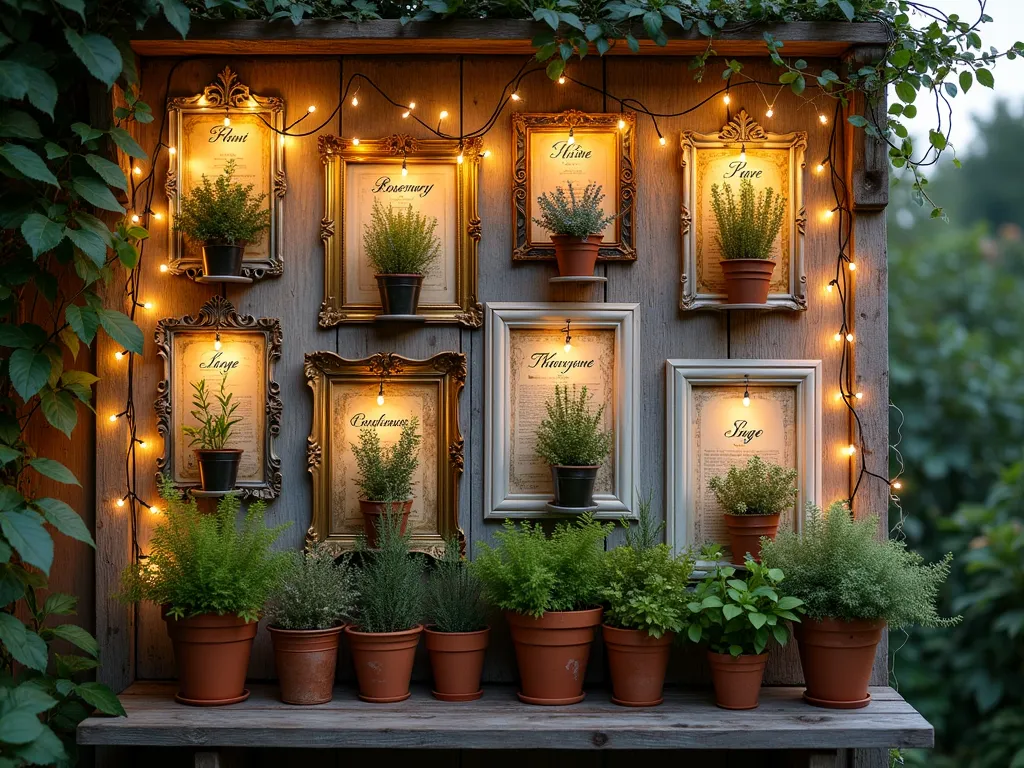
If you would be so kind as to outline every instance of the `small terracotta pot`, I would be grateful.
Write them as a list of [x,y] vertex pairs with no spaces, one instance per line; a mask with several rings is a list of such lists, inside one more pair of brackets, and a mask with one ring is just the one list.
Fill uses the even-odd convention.
[[406,700],[410,695],[410,684],[416,649],[423,630],[422,624],[408,630],[389,633],[365,633],[346,625],[344,630],[349,642],[357,677],[360,699],[372,703],[391,703]]
[[611,677],[613,702],[622,706],[643,707],[660,705],[663,700],[663,689],[674,633],[667,633],[656,639],[643,630],[617,628],[604,624],[602,628]]
[[761,536],[774,540],[776,536],[780,518],[780,514],[766,515],[739,515],[727,513],[724,516],[729,537],[733,564],[743,564],[745,553],[750,553],[755,561],[760,562]]
[[732,656],[728,654],[721,654],[708,651],[707,656],[711,668],[717,707],[733,710],[747,710],[757,708],[759,704],[759,693],[767,660],[769,654]]
[[286,704],[311,705],[327,703],[332,699],[340,635],[345,626],[341,626],[320,630],[290,630],[268,627],[273,644],[276,670],[279,680],[281,700]]
[[603,234],[591,235],[585,238],[575,236],[551,234],[551,240],[554,246],[556,259],[560,276],[593,276],[601,243],[603,239]]
[[580,611],[548,612],[539,618],[506,612],[515,648],[521,686],[518,696],[525,703],[543,705],[564,705],[578,703],[586,697],[582,690],[595,628],[601,623],[603,608],[596,608]]
[[168,616],[165,607],[163,614],[172,643],[178,672],[179,690],[175,697],[179,703],[197,706],[216,706],[236,703],[248,699],[249,691],[245,689],[245,681],[252,645],[258,626],[257,622],[248,622],[235,615],[204,614],[184,619],[175,619]]
[[462,702],[476,700],[482,696],[481,679],[484,660],[490,632],[488,627],[480,631],[447,633],[425,628],[426,645],[430,658],[434,681],[433,696],[441,701],[452,702]]
[[815,621],[806,618],[800,623],[794,624],[794,633],[797,639],[806,686],[803,698],[810,703],[822,707],[842,709],[854,709],[866,706],[870,700],[868,688],[877,646],[887,623],[880,620],[841,621],[834,619]]
[[728,304],[767,304],[771,278],[776,262],[768,259],[723,259],[720,263],[725,279]]
[[368,547],[377,548],[377,538],[378,526],[385,524],[384,517],[392,506],[399,507],[402,515],[401,524],[401,534],[405,533],[412,505],[413,499],[402,502],[380,502],[363,499],[359,499],[360,510],[363,516],[364,528]]

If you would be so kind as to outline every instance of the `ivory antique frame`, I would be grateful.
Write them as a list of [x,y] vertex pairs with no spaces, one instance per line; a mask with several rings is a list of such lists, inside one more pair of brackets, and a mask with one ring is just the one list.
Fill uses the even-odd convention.
[[283,199],[288,189],[284,170],[283,145],[275,132],[284,130],[284,100],[278,97],[254,95],[229,67],[224,67],[215,81],[193,96],[170,98],[167,103],[169,122],[169,142],[176,151],[171,156],[165,180],[165,191],[168,201],[168,271],[172,274],[185,274],[193,279],[203,275],[202,260],[199,256],[186,257],[184,234],[174,230],[173,225],[181,206],[179,181],[183,176],[183,164],[187,161],[182,150],[182,114],[257,115],[271,127],[271,144],[269,150],[270,229],[264,236],[268,238],[269,257],[264,260],[243,260],[243,276],[257,280],[267,276],[280,276],[283,272]]
[[807,309],[807,291],[804,259],[804,238],[806,226],[804,195],[805,151],[807,147],[807,132],[780,134],[767,132],[742,109],[738,114],[717,133],[708,134],[686,131],[681,134],[681,164],[683,181],[680,222],[682,247],[681,299],[680,306],[683,310],[697,309],[736,308],[728,304],[725,293],[698,292],[697,234],[696,227],[702,212],[693,210],[697,194],[696,163],[698,154],[701,150],[732,148],[739,150],[744,147],[782,151],[789,154],[790,179],[786,193],[793,212],[789,243],[784,245],[789,250],[790,276],[788,293],[770,293],[767,304],[754,307],[799,310]]
[[[173,465],[176,441],[182,439],[180,423],[175,417],[175,405],[179,409],[188,409],[189,403],[177,404],[173,402],[173,381],[178,372],[174,355],[174,336],[180,333],[207,332],[212,340],[217,332],[244,333],[258,334],[264,337],[266,353],[264,363],[266,402],[264,406],[264,480],[260,482],[238,482],[238,493],[243,498],[271,500],[280,495],[282,484],[281,461],[274,451],[275,440],[280,432],[283,404],[280,394],[280,385],[273,379],[276,362],[281,358],[282,334],[280,320],[276,318],[258,318],[239,314],[228,300],[220,296],[214,296],[202,306],[198,315],[162,319],[157,323],[156,334],[157,354],[164,359],[165,379],[157,384],[157,399],[155,405],[158,432],[164,439],[164,455],[157,458],[158,473],[173,478],[175,474]],[[199,488],[199,482],[176,485],[182,488]]]
[[457,212],[456,231],[456,302],[448,304],[420,304],[417,313],[425,317],[427,323],[454,323],[473,328],[480,327],[483,317],[482,306],[478,300],[478,248],[481,235],[481,221],[478,208],[478,189],[482,141],[478,136],[462,140],[432,139],[416,139],[400,133],[384,138],[354,142],[337,136],[325,135],[318,138],[320,157],[325,169],[325,212],[319,229],[325,252],[324,271],[325,297],[320,307],[318,320],[320,327],[332,327],[345,322],[370,322],[383,311],[379,304],[346,303],[345,268],[345,198],[346,168],[349,163],[381,163],[401,167],[403,163],[413,166],[419,163],[450,163],[457,169],[456,180],[457,199],[450,202]]
[[484,399],[485,406],[484,518],[532,518],[552,515],[545,510],[551,494],[513,493],[509,490],[508,465],[511,450],[509,388],[510,331],[520,329],[549,329],[560,333],[569,318],[573,332],[589,329],[613,329],[615,333],[615,370],[613,414],[614,434],[614,489],[612,493],[595,494],[596,517],[608,519],[637,518],[634,500],[635,484],[639,474],[639,445],[640,411],[636,399],[639,393],[639,304],[593,303],[486,303],[486,319]]
[[747,378],[750,386],[790,386],[796,389],[796,461],[799,472],[796,524],[798,532],[802,527],[802,514],[807,502],[821,503],[822,494],[822,365],[820,360],[710,359],[668,359],[666,363],[666,540],[676,552],[701,543],[693,541],[695,491],[693,483],[696,467],[691,448],[695,418],[692,396],[694,387],[715,386],[742,388]]
[[[565,134],[571,129],[583,131],[594,130],[605,131],[618,137],[617,145],[618,189],[604,192],[614,201],[620,214],[615,221],[616,238],[614,242],[603,243],[599,251],[599,261],[636,261],[635,240],[635,212],[636,190],[634,137],[635,129],[635,116],[633,112],[609,113],[587,113],[576,110],[569,110],[562,113],[512,113],[514,141],[513,164],[513,183],[514,261],[550,260],[555,258],[554,246],[550,243],[534,243],[529,239],[530,202],[538,193],[531,188],[529,153],[530,134],[539,132]],[[620,121],[624,122],[624,128],[618,128]]]
[[437,436],[438,474],[437,478],[438,530],[427,532],[412,530],[412,549],[436,557],[443,555],[447,539],[455,535],[464,551],[465,537],[458,524],[459,506],[459,480],[464,470],[464,443],[459,424],[459,400],[467,378],[466,355],[455,352],[443,352],[424,360],[414,360],[390,353],[379,353],[360,360],[345,359],[332,352],[318,351],[305,354],[304,374],[313,395],[312,427],[307,442],[307,467],[312,477],[312,523],[307,533],[307,545],[315,540],[324,541],[336,554],[353,549],[359,537],[355,534],[331,534],[331,466],[334,448],[331,425],[331,387],[348,384],[362,386],[385,379],[393,385],[396,381],[425,382],[435,384],[438,390],[439,428]]

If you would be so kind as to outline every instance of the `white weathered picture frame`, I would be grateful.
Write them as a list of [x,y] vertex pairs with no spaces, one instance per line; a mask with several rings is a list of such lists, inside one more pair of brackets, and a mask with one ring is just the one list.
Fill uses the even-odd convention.
[[822,364],[819,360],[711,359],[668,359],[666,365],[666,539],[676,552],[704,543],[694,540],[695,516],[695,479],[697,469],[691,446],[696,420],[693,404],[693,387],[736,387],[741,394],[746,384],[752,389],[758,386],[792,386],[796,391],[796,464],[799,472],[795,523],[797,531],[801,531],[804,508],[808,502],[822,503]]
[[517,329],[561,331],[569,319],[574,333],[587,330],[610,329],[614,331],[614,380],[612,390],[613,458],[611,492],[595,493],[596,517],[605,519],[636,518],[635,482],[639,475],[639,406],[636,400],[638,394],[639,310],[639,304],[587,303],[486,303],[485,308],[485,417],[484,518],[532,518],[553,516],[545,509],[551,494],[512,492],[509,481],[509,465],[511,452],[510,332]]

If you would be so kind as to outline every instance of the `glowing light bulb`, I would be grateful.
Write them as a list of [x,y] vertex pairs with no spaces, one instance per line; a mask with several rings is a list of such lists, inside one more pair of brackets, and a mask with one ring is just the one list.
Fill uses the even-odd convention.
[[168,265],[165,263],[160,265],[159,271],[162,273],[166,273],[169,269]]
[[360,144],[360,140],[357,138],[353,138],[352,140],[352,144],[355,146],[357,146]]
[[843,396],[841,392],[837,392],[834,396],[834,400],[838,402],[842,400]]
[[140,448],[144,449],[148,447],[148,443],[144,440],[140,440],[138,444]]
[[229,116],[225,116],[223,120],[223,125],[228,128],[231,124],[231,120]]
[[155,515],[159,514],[160,510],[155,506],[151,506],[150,505],[149,510],[151,514]]
[[845,339],[846,337],[846,341],[851,343],[854,341],[854,337],[852,333],[847,333]]
[[162,213],[158,212],[154,212],[153,215],[154,219],[158,221],[162,220],[163,216]]
[[409,117],[411,113],[407,110],[408,111],[403,112],[402,117],[403,118],[407,118]]
[[143,305],[142,305],[144,309],[149,310],[153,309],[153,303],[148,301],[143,303]]
[[307,113],[310,114],[315,113],[316,109],[316,105],[310,105],[307,109]]
[[449,114],[447,110],[442,110],[439,115],[439,118],[442,120],[446,119],[449,115]]
[[408,170],[405,164],[403,162],[403,165],[401,169],[401,175],[404,177],[408,175]]
[[833,285],[834,284],[831,283],[827,284],[825,289],[827,293],[832,293],[833,291]]
[[660,136],[659,139],[659,143],[661,146],[665,146],[667,142],[666,138],[664,136]]
[[522,99],[521,98],[517,92],[513,92],[511,95],[511,100],[515,101],[519,101]]
[[131,217],[131,222],[135,224],[139,223],[140,219],[140,218],[137,214],[133,214]]
[[414,102],[410,102],[408,108],[410,111],[416,108],[416,103]]
[[774,111],[772,107],[769,107],[766,112],[766,117],[770,118],[774,116]]
[[384,404],[384,396],[381,394],[379,394],[376,399],[377,405],[379,406],[383,406]]
[[834,211],[830,209],[824,211],[823,215],[825,219],[830,219],[834,216]]
[[566,342],[563,348],[566,353],[567,353],[571,352],[572,348],[571,344],[570,342]]
[[358,106],[359,102],[358,98],[354,95],[351,100],[351,105],[354,107]]
[[848,262],[848,269],[851,271],[855,271],[857,267],[856,268],[856,263],[852,262]]
[[483,158],[487,158],[491,155],[491,151],[489,150],[484,150],[481,155]]
[[118,351],[114,353],[115,360],[120,361],[124,356],[124,352],[120,351]]
[[109,421],[112,423],[116,422],[118,420],[119,416],[118,414],[111,414],[109,417]]
[[743,404],[745,407],[749,407],[751,402],[750,399],[749,395],[745,394],[742,400]]
[[741,151],[739,157],[741,162],[745,162],[746,160],[746,156],[745,145],[741,145]]
[[457,163],[461,165],[464,161],[464,156],[462,152],[460,152],[457,156]]
[[863,399],[863,392],[857,392],[853,395],[857,400]]
[[891,482],[891,487],[896,490],[900,490],[902,488],[902,484],[899,480]]
[[828,120],[827,116],[824,114],[819,114],[818,118],[820,123],[824,125],[825,124],[827,124]]
[[822,173],[824,170],[824,164],[820,163],[816,165],[815,170],[818,173]]
[[851,456],[855,455],[856,451],[856,447],[852,444],[845,449],[845,453],[849,456]]
[[558,77],[558,83],[562,85],[564,85],[566,81],[566,79],[563,74],[563,76]]
[[132,170],[135,175],[141,175],[142,171],[141,167],[137,165],[135,165]]
[[726,93],[723,98],[723,102],[725,105],[729,105],[731,103],[731,99],[730,94]]
[[621,119],[619,119],[617,125],[617,126],[619,130],[623,130],[626,128],[626,124],[625,120]]
[[121,499],[117,499],[115,502],[115,506],[120,507],[118,508],[124,507],[125,503],[125,501],[122,497]]
[[219,351],[222,349],[222,345],[221,338],[218,332],[215,337],[214,347],[215,351]]
[[841,334],[837,332],[833,337],[834,341],[838,342],[842,340],[842,336]]
[[572,145],[576,143],[575,142],[574,133],[572,129],[570,129],[567,142],[568,145]]

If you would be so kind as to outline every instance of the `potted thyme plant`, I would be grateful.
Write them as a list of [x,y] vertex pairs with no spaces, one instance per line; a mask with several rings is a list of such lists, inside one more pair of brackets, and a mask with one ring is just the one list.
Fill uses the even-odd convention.
[[752,182],[748,179],[740,181],[738,202],[729,183],[712,185],[711,205],[718,225],[717,240],[721,255],[721,264],[726,286],[728,304],[763,304],[767,302],[772,274],[776,263],[772,258],[773,245],[780,231],[786,208],[786,199],[769,187],[756,195]]
[[689,553],[673,555],[668,545],[659,541],[664,522],[655,522],[651,513],[651,494],[639,500],[639,518],[635,527],[626,522],[626,544],[610,551],[605,558],[600,596],[605,608],[603,634],[612,683],[612,701],[623,706],[656,706],[663,701],[662,692],[672,644],[676,633],[683,629],[688,615],[687,605],[691,598],[687,587],[694,563]]
[[537,224],[550,232],[560,276],[593,276],[605,227],[615,219],[615,215],[606,215],[602,206],[605,196],[600,185],[593,182],[587,184],[581,197],[577,196],[572,182],[567,182],[568,192],[558,185],[553,192],[545,192],[537,198],[541,216],[532,220]]
[[755,455],[742,467],[732,466],[725,475],[712,477],[708,485],[725,511],[724,515],[729,537],[733,563],[740,564],[748,552],[756,562],[760,560],[761,538],[775,539],[778,528],[780,515],[785,509],[793,506],[797,493],[794,483],[798,472],[766,461]]
[[272,545],[290,523],[268,528],[264,519],[266,504],[261,500],[250,505],[239,528],[235,526],[241,503],[233,493],[220,498],[215,515],[201,513],[195,500],[184,501],[169,479],[163,479],[160,492],[167,510],[157,518],[146,560],[128,566],[122,574],[118,598],[127,604],[148,601],[160,606],[173,645],[180,688],[175,700],[188,705],[209,706],[233,704],[248,698],[245,681],[253,639],[257,633],[259,615],[270,595],[276,590],[287,568],[288,553],[272,551]]
[[233,181],[235,162],[233,158],[226,163],[222,173],[212,180],[203,173],[200,184],[193,186],[181,200],[180,210],[174,221],[174,228],[202,246],[204,275],[212,277],[237,277],[241,275],[244,251],[247,245],[258,243],[263,233],[270,225],[270,209],[265,205],[266,193],[254,194],[254,184],[244,185]]
[[376,547],[377,543],[378,520],[394,506],[401,514],[401,534],[405,532],[413,501],[412,486],[412,476],[419,464],[418,456],[421,437],[417,432],[418,420],[414,416],[402,429],[398,441],[390,446],[382,445],[376,429],[367,427],[360,431],[360,443],[351,445],[359,474],[356,482],[360,491],[359,503],[364,522],[364,530],[370,548]]
[[806,686],[804,700],[817,706],[845,709],[865,707],[870,701],[868,686],[878,643],[886,627],[897,629],[914,625],[929,627],[950,627],[960,618],[942,619],[935,610],[939,591],[950,570],[952,555],[927,566],[920,555],[907,549],[904,542],[878,539],[879,521],[877,517],[854,519],[846,503],[836,502],[825,512],[809,503],[803,533],[781,532],[774,542],[766,542],[761,550],[764,565],[786,571],[788,591],[803,601],[807,617],[795,630]]
[[495,535],[499,545],[494,549],[484,542],[470,568],[479,578],[489,603],[505,611],[515,648],[521,687],[518,696],[525,703],[541,705],[564,705],[578,703],[585,698],[582,688],[595,628],[601,623],[603,611],[599,604],[604,553],[603,542],[612,529],[611,525],[598,523],[589,512],[574,521],[558,523],[549,538],[539,524],[524,522],[517,526],[510,519]]
[[595,412],[591,412],[589,394],[586,386],[582,387],[577,395],[575,385],[571,396],[567,386],[555,385],[554,400],[546,402],[547,416],[538,427],[536,452],[551,465],[554,488],[554,500],[552,506],[560,510],[580,511],[593,508],[593,491],[600,465],[611,451],[612,433],[601,428],[605,406],[598,407]]
[[452,537],[446,541],[444,554],[437,561],[429,576],[426,589],[427,616],[429,623],[425,630],[426,644],[430,657],[434,681],[433,695],[440,700],[456,702],[476,700],[482,696],[481,675],[490,632],[487,623],[487,605],[483,599],[481,586],[475,574],[469,570],[467,561],[461,556],[458,538]]
[[199,466],[201,488],[205,491],[222,492],[229,491],[235,487],[241,457],[244,450],[226,447],[234,427],[241,419],[233,418],[238,406],[233,400],[233,394],[225,391],[228,375],[226,371],[221,376],[218,392],[210,394],[205,378],[191,383],[193,395],[191,416],[198,422],[198,426],[183,425],[182,429],[194,448]]
[[364,229],[363,242],[367,260],[374,269],[384,316],[415,317],[425,272],[441,255],[441,242],[435,234],[437,218],[423,216],[409,205],[405,210],[394,210],[390,204],[386,208],[375,198],[371,214],[371,221]]
[[289,704],[311,705],[329,702],[332,697],[340,635],[345,623],[353,616],[357,594],[354,583],[354,574],[347,554],[336,560],[334,555],[324,543],[316,540],[306,553],[291,553],[287,571],[281,584],[267,606],[268,627],[273,645],[282,701]]

